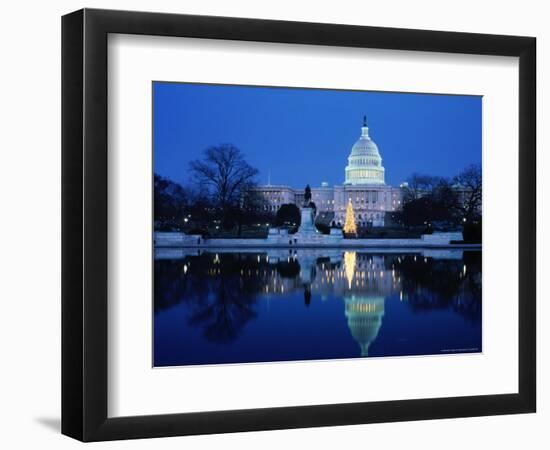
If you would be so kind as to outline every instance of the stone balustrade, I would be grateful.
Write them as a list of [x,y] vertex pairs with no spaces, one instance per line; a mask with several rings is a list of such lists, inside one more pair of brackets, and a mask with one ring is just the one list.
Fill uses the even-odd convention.
[[226,247],[230,248],[247,247],[317,247],[350,248],[425,248],[434,247],[438,248],[445,247],[480,247],[480,245],[451,244],[451,241],[462,241],[462,232],[436,233],[428,235],[423,235],[419,239],[345,239],[339,229],[328,235],[319,233],[307,234],[288,234],[287,230],[280,230],[271,228],[266,239],[242,238],[204,238],[199,235],[189,235],[179,232],[154,232],[154,247],[194,247],[203,248]]

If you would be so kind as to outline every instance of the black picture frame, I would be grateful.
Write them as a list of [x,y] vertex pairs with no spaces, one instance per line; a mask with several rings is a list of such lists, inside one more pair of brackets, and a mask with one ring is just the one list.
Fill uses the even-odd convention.
[[[536,38],[528,37],[447,32],[217,17],[84,9],[62,17],[62,433],[83,441],[91,441],[354,424],[535,412],[536,402]],[[183,37],[402,50],[512,56],[519,57],[519,289],[518,293],[519,367],[518,393],[490,395],[255,409],[109,418],[107,414],[108,385],[107,368],[107,279],[108,255],[107,204],[108,193],[107,172],[107,38],[109,33]]]

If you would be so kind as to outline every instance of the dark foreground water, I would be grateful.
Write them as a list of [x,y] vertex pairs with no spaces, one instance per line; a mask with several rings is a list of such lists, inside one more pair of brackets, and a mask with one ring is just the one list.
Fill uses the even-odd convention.
[[242,252],[215,251],[199,253],[193,250],[157,249],[155,257],[154,322],[154,366],[236,363],[480,352],[481,349],[481,252],[436,250],[413,253],[377,253],[343,250],[262,250]]

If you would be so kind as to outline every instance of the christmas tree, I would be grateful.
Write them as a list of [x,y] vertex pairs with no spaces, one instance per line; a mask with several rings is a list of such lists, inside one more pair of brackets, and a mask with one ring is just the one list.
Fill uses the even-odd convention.
[[350,198],[346,211],[346,215],[344,227],[343,229],[344,233],[349,234],[356,234],[357,230],[354,213],[353,207]]

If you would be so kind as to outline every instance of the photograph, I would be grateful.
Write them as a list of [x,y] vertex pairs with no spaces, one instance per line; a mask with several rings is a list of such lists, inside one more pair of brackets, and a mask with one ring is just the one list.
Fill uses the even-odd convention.
[[231,85],[154,81],[152,85],[154,274],[153,367],[159,367],[476,353],[482,352],[482,96]]

